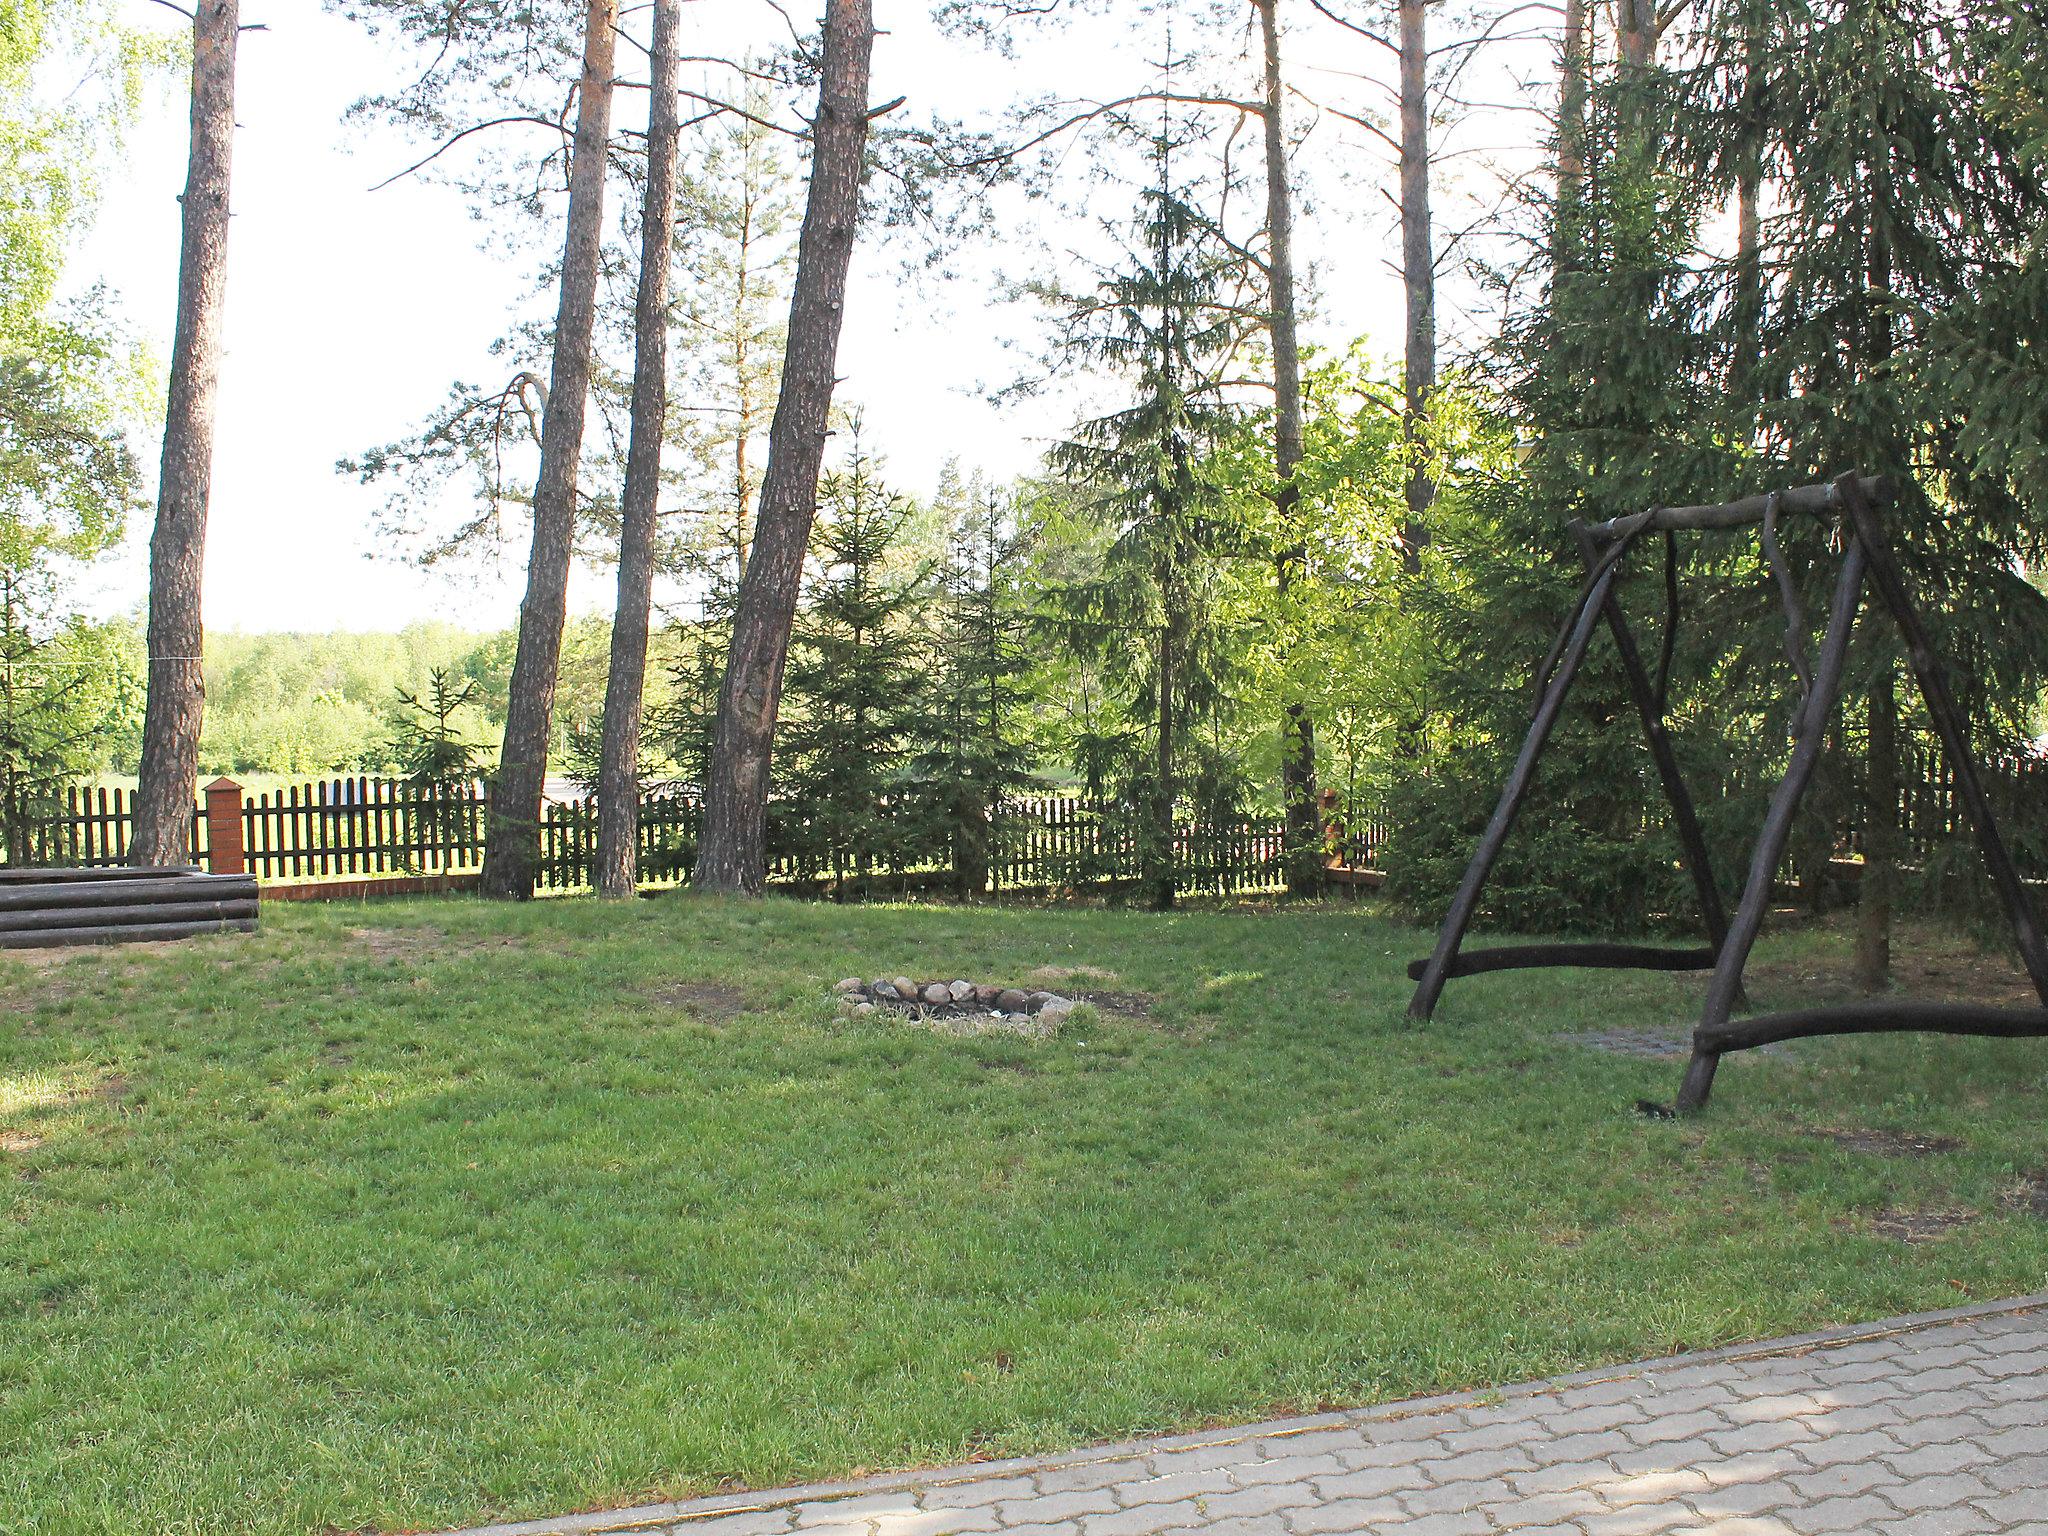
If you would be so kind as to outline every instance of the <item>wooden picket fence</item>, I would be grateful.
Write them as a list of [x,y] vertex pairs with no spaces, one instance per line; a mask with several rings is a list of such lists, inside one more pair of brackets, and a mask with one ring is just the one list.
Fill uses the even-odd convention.
[[[482,784],[421,788],[397,780],[360,776],[319,780],[250,795],[222,781],[229,830],[239,807],[243,868],[266,881],[461,874],[480,868],[489,817]],[[998,890],[1062,890],[1131,882],[1143,873],[1128,810],[1070,795],[1023,798],[1003,807],[994,824],[989,876]],[[1224,893],[1275,887],[1283,882],[1284,825],[1275,817],[1186,822],[1175,830],[1178,883],[1183,890]],[[34,827],[25,864],[105,868],[123,862],[133,818],[133,792],[118,788],[73,787],[57,811]],[[679,885],[694,861],[702,804],[695,794],[665,789],[643,799],[639,820],[640,867],[644,885]],[[594,867],[598,829],[594,799],[547,803],[539,827],[538,885],[547,891],[587,888]],[[771,809],[768,878],[774,884],[802,884],[831,874],[817,831],[799,808],[783,802]],[[942,873],[941,855],[884,835],[878,868],[897,876]],[[1345,862],[1364,865],[1385,839],[1377,824],[1347,838]],[[193,861],[205,863],[212,846],[206,806],[194,808]]]

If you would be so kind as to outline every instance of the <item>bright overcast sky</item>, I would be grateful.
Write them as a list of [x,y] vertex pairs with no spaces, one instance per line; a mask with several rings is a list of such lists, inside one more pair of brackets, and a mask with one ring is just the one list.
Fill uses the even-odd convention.
[[[451,380],[491,374],[485,349],[526,295],[527,272],[486,255],[459,193],[420,179],[367,190],[419,154],[401,135],[342,121],[350,102],[396,77],[403,58],[309,0],[243,0],[244,20],[269,26],[243,38],[239,73],[225,360],[219,408],[205,598],[209,626],[243,630],[384,629],[427,618],[498,628],[517,618],[517,570],[496,579],[423,573],[375,556],[374,516],[383,494],[334,471],[337,459],[403,435],[442,399]],[[960,262],[959,277],[912,282],[884,230],[858,256],[841,357],[841,401],[864,407],[869,437],[899,488],[927,492],[947,458],[1003,477],[1030,467],[1063,414],[1056,400],[997,407],[983,393],[1014,378],[1022,359],[1003,344],[1033,337],[1035,317],[994,304],[990,275],[1042,261],[1042,241],[1024,235]],[[1008,65],[934,32],[925,0],[880,0],[875,99],[909,96],[908,110],[981,115],[1016,93],[1126,91],[1146,80],[1147,41],[1113,27]],[[178,209],[187,139],[183,93],[169,90],[151,108],[71,278],[108,283],[132,327],[167,358],[178,262]],[[1379,169],[1362,157],[1355,183],[1311,186],[1300,239],[1318,292],[1309,335],[1334,347],[1364,335],[1383,354],[1399,349],[1401,291],[1389,263],[1397,251]],[[124,556],[95,572],[84,590],[105,611],[137,606],[146,592],[146,515]],[[756,27],[759,49],[773,46],[781,23],[757,0],[702,0],[686,14],[733,36]],[[584,572],[574,595],[579,611],[605,606],[609,575]],[[177,17],[145,0],[125,0],[139,23],[178,25]],[[1332,59],[1329,28],[1316,23],[1317,63]],[[1060,74],[1033,79],[1034,58]],[[1307,6],[1284,7],[1307,29]]]

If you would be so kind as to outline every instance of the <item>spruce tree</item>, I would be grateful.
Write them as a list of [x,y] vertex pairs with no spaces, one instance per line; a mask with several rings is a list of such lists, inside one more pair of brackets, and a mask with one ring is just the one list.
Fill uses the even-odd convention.
[[1214,623],[1214,594],[1225,560],[1244,552],[1244,541],[1206,458],[1237,418],[1220,397],[1223,364],[1244,323],[1225,291],[1235,259],[1219,230],[1193,203],[1194,188],[1177,176],[1176,153],[1191,141],[1193,130],[1168,122],[1148,145],[1156,181],[1143,191],[1124,266],[1103,273],[1093,293],[1066,297],[1062,341],[1068,356],[1095,362],[1127,379],[1132,403],[1081,425],[1049,455],[1107,537],[1096,573],[1063,591],[1062,627],[1070,643],[1100,660],[1135,723],[1142,719],[1150,737],[1149,761],[1129,786],[1130,802],[1141,809],[1138,844],[1143,883],[1156,907],[1172,906],[1179,874],[1175,850],[1176,766],[1186,750],[1181,729],[1216,705],[1222,691],[1224,645]]
[[[1730,350],[1753,349],[1755,361],[1732,416],[1754,411],[1758,451],[1776,483],[1823,478],[1851,465],[1891,475],[1898,496],[1885,521],[1982,743],[2019,751],[2048,651],[2048,606],[2019,573],[2044,547],[2038,465],[2048,461],[2048,415],[2037,407],[2048,314],[2042,305],[2041,238],[2048,225],[2048,179],[2010,61],[2040,54],[2041,26],[2028,9],[1984,0],[1804,0],[1793,7],[1724,0],[1701,18],[1692,68],[1676,83],[1671,146],[1685,162],[1727,186],[1749,173],[1761,184],[1754,283],[1738,256],[1727,283],[1739,296]],[[1885,985],[1900,838],[1901,761],[1900,655],[1887,623],[1869,625],[1854,673],[1863,699],[1848,723],[1862,737],[1860,814],[1865,856],[1857,969],[1867,986]]]
[[926,723],[911,764],[932,844],[950,861],[957,895],[973,898],[987,889],[1005,801],[1042,783],[1029,766],[1030,749],[1024,712],[1032,696],[1028,625],[1020,584],[1021,536],[1002,497],[983,489],[956,524],[940,574],[935,630],[931,639],[931,684]]
[[848,878],[907,863],[902,839],[911,828],[900,812],[913,733],[920,727],[920,641],[912,622],[923,595],[917,585],[892,578],[884,568],[910,510],[904,500],[888,491],[858,441],[844,468],[825,477],[820,486],[820,512],[813,538],[814,570],[808,603],[799,613],[784,689],[792,707],[777,748],[781,819],[804,830],[797,842],[801,862],[810,870],[828,872],[842,891]]

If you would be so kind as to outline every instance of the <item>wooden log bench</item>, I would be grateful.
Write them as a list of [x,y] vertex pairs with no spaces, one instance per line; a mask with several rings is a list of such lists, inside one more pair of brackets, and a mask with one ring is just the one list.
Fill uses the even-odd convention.
[[192,867],[82,869],[0,869],[0,948],[36,948],[178,939],[223,932],[254,932],[258,926],[259,894],[254,876],[209,874]]

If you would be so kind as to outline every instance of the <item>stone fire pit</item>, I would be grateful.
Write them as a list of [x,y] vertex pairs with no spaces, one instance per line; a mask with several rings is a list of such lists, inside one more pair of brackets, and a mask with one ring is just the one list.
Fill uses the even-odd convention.
[[965,1032],[1003,1032],[1037,1036],[1054,1035],[1073,1013],[1076,1001],[1055,993],[958,979],[923,981],[900,976],[870,980],[847,978],[834,987],[842,1009],[856,1016],[871,1016],[884,1009],[907,1018]]

